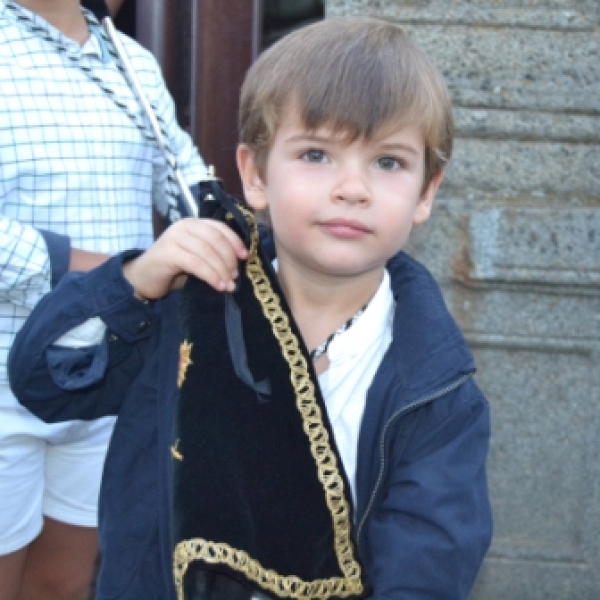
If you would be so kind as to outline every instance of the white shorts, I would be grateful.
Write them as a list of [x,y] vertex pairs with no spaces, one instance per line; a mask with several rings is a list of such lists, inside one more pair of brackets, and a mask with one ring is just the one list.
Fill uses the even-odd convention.
[[28,545],[41,532],[44,516],[76,526],[97,527],[97,503],[105,455],[116,417],[107,417],[89,422],[75,421],[47,425],[17,403],[7,385],[0,385],[0,555],[11,553]]

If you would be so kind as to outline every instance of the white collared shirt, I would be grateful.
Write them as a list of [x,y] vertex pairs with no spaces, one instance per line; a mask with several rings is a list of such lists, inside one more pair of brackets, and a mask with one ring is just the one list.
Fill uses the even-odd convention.
[[346,474],[350,483],[353,501],[356,507],[356,469],[359,433],[366,402],[367,393],[377,370],[392,339],[392,326],[395,301],[391,290],[389,273],[385,270],[382,281],[377,291],[364,312],[351,327],[339,335],[330,343],[327,353],[330,363],[329,368],[319,376],[319,383],[333,430],[337,447],[341,457]]

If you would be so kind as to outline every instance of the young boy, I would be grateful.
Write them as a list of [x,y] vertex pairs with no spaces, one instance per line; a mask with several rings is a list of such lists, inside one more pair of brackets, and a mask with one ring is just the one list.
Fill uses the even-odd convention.
[[[37,302],[69,270],[82,272],[131,247],[147,248],[153,241],[152,206],[166,214],[169,196],[180,192],[167,183],[168,169],[132,89],[111,52],[111,46],[94,16],[80,6],[79,0],[0,0],[0,485],[0,600],[35,599],[69,600],[88,598],[98,553],[97,501],[105,455],[115,419],[110,415],[91,422],[43,423],[20,405],[8,387],[7,356],[14,337]],[[205,167],[189,137],[176,123],[174,107],[155,59],[137,43],[123,36],[131,61],[164,124],[168,141],[190,185],[205,177]],[[120,0],[110,3],[116,10]]]
[[[314,364],[354,502],[355,538],[370,598],[459,599],[467,596],[489,545],[492,525],[484,470],[490,432],[488,406],[473,380],[473,359],[430,274],[401,250],[413,225],[427,221],[452,147],[451,103],[441,78],[427,58],[395,25],[367,18],[331,19],[302,29],[282,39],[262,55],[248,73],[241,95],[238,165],[247,202],[254,210],[268,210],[277,257],[277,277]],[[89,419],[104,414],[119,414],[107,459],[101,498],[100,529],[104,559],[98,598],[173,598],[169,515],[170,461],[180,339],[175,290],[189,273],[225,294],[233,291],[248,252],[239,238],[221,221],[186,219],[170,227],[147,252],[123,254],[88,274],[72,276],[42,301],[18,336],[11,358],[11,382],[18,399],[44,420]],[[100,317],[107,327],[103,338],[78,368],[72,351],[53,344],[60,336],[92,317]]]

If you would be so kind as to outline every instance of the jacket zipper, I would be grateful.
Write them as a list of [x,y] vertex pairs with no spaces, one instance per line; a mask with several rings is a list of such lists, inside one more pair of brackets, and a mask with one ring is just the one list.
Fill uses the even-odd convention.
[[462,376],[452,383],[439,390],[409,404],[398,411],[391,416],[386,423],[380,439],[380,464],[378,477],[374,487],[367,507],[358,527],[357,534],[357,545],[360,556],[360,551],[362,531],[374,503],[375,498],[382,481],[383,477],[385,462],[385,456],[384,452],[386,435],[389,429],[398,418],[415,408],[420,407],[442,397],[457,388],[473,376],[472,372]]

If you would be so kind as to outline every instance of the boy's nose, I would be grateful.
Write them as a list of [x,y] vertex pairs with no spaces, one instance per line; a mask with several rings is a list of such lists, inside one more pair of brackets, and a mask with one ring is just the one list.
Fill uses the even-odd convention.
[[334,196],[336,201],[341,201],[354,204],[357,203],[362,204],[366,204],[370,202],[371,198],[369,187],[365,176],[360,169],[352,168],[340,168],[334,190]]

